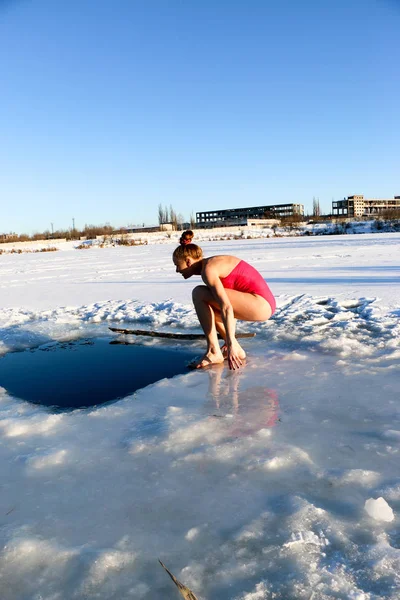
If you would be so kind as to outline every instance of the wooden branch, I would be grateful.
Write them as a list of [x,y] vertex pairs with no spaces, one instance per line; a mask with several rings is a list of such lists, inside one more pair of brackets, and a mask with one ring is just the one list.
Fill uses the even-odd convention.
[[161,565],[165,570],[173,581],[177,587],[180,593],[183,597],[186,600],[197,600],[196,596],[195,596],[191,590],[180,582],[168,569],[163,563],[160,559],[159,561]]
[[[176,333],[164,332],[159,332],[147,330],[126,329],[122,328],[109,327],[110,330],[114,332],[129,335],[134,335],[152,337],[172,339],[185,340],[190,340],[205,339],[205,335],[203,334]],[[255,337],[256,333],[237,333],[235,338],[251,338]],[[222,339],[219,334],[219,339]]]

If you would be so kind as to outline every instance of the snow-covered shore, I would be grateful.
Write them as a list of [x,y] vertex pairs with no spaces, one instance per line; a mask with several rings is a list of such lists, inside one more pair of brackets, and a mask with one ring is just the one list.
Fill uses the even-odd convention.
[[[241,324],[241,330],[256,331],[257,338],[247,341],[248,365],[235,374],[219,368],[160,381],[112,405],[57,415],[1,393],[1,530],[0,583],[4,600],[54,600],[82,598],[175,598],[176,591],[156,561],[159,557],[200,598],[211,600],[371,599],[400,598],[400,466],[400,368],[400,234],[384,234],[203,242],[206,255],[230,252],[257,266],[276,294],[278,309],[273,319],[265,324]],[[184,281],[174,270],[171,259],[172,244],[78,250],[66,242],[59,252],[0,256],[0,354],[58,340],[106,335],[110,324],[197,331],[196,318],[190,302],[191,289],[199,280]],[[395,513],[393,522],[374,520],[364,509],[365,500],[382,496]]]

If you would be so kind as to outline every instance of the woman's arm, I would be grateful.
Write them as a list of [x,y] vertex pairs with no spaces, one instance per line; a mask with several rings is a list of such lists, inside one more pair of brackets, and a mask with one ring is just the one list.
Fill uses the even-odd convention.
[[228,296],[222,284],[216,268],[209,264],[205,268],[202,274],[202,278],[204,282],[210,290],[220,310],[222,321],[224,325],[226,333],[226,344],[228,356],[229,369],[234,369],[238,368],[242,365],[242,361],[239,355],[238,346],[235,335],[235,322],[234,311]]

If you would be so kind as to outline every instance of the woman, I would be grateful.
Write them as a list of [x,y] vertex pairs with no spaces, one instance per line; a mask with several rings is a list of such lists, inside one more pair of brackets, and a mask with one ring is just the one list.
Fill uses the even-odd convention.
[[[176,272],[181,273],[185,280],[193,275],[200,275],[205,285],[196,286],[193,291],[193,300],[197,315],[207,340],[207,350],[203,357],[195,364],[195,368],[203,368],[212,364],[223,362],[225,353],[228,360],[229,369],[239,369],[246,356],[245,352],[238,342],[235,336],[236,319],[248,321],[267,321],[275,311],[276,305],[274,297],[265,281],[259,272],[246,262],[234,256],[223,255],[204,258],[200,247],[192,243],[186,245],[182,244],[176,248],[173,254],[173,261],[176,267]],[[224,347],[220,348],[218,341],[218,332],[225,341]]]

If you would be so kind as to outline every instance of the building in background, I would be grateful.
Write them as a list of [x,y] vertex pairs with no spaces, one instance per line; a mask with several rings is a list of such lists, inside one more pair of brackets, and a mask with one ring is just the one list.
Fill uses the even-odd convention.
[[392,199],[367,199],[362,195],[353,195],[338,201],[332,201],[332,212],[333,216],[354,217],[375,216],[380,213],[395,209],[400,210],[400,196],[396,196]]
[[237,208],[208,211],[196,212],[196,228],[205,228],[241,225],[247,225],[249,219],[281,219],[287,217],[300,216],[301,218],[304,214],[304,205],[300,204],[280,204],[276,205],[269,205],[253,207]]

